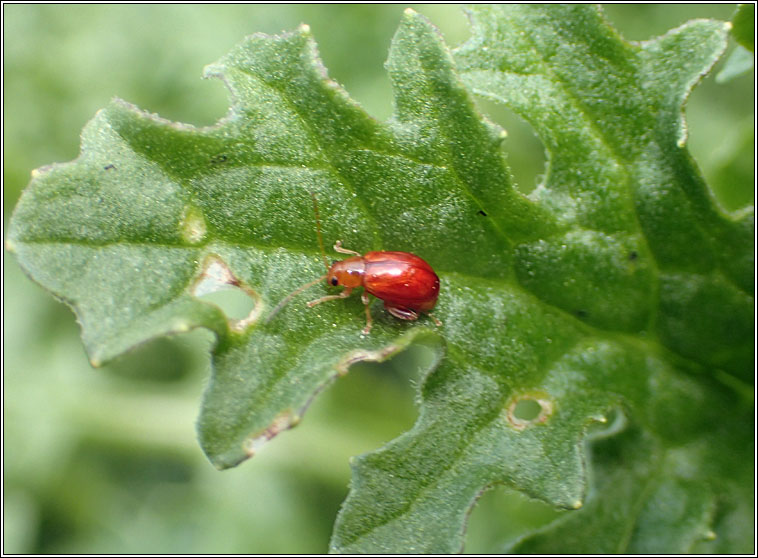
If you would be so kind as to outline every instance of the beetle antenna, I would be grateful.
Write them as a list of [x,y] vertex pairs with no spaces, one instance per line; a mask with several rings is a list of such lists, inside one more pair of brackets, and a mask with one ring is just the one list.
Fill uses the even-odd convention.
[[325,266],[328,274],[330,267],[325,251],[321,230],[321,223],[319,210],[317,200],[314,192],[310,192],[312,198],[316,222],[317,230],[317,236],[319,245]]
[[300,287],[288,295],[281,301],[278,304],[272,311],[269,315],[264,322],[264,324],[268,324],[279,311],[293,298],[308,288],[312,286],[325,279],[326,279],[327,275],[326,274]]

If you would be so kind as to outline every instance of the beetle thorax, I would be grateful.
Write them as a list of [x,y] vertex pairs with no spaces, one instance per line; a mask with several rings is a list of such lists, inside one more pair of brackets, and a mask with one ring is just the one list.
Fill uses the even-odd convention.
[[333,263],[329,270],[327,278],[327,283],[334,286],[355,287],[362,286],[365,269],[365,262],[363,257],[355,256],[344,260]]

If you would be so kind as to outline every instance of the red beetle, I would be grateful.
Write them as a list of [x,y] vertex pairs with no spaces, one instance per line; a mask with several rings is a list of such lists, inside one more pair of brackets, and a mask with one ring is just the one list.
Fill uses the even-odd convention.
[[[348,297],[356,287],[365,287],[361,298],[365,306],[367,324],[362,332],[367,335],[373,325],[369,309],[369,294],[383,300],[385,308],[395,317],[405,320],[417,320],[419,311],[430,312],[436,304],[440,286],[439,278],[429,264],[421,258],[408,252],[392,251],[373,251],[363,255],[351,250],[343,249],[339,240],[333,248],[338,252],[355,256],[333,263],[328,269],[326,277],[328,285],[346,287],[340,294],[326,296],[308,303],[309,308],[325,301]],[[440,325],[439,321],[432,316],[436,323]]]
[[[365,287],[361,297],[365,307],[366,325],[362,334],[368,334],[372,326],[372,320],[369,309],[369,294],[383,300],[385,308],[395,317],[405,320],[417,320],[419,311],[429,313],[436,305],[440,287],[439,278],[429,264],[421,258],[408,252],[392,251],[373,251],[362,255],[357,252],[342,248],[341,242],[337,241],[334,248],[337,252],[354,256],[344,260],[335,262],[330,266],[327,261],[320,232],[320,222],[316,200],[313,195],[316,216],[318,237],[327,270],[327,274],[301,287],[283,299],[272,312],[266,322],[270,321],[279,310],[296,295],[324,279],[329,285],[346,287],[340,294],[325,296],[307,303],[310,308],[322,302],[348,297],[356,287]],[[434,315],[429,314],[438,326],[442,323]]]

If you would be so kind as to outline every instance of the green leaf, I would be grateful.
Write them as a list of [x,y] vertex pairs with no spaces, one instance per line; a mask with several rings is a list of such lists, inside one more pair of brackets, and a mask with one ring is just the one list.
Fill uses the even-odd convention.
[[[411,430],[377,451],[355,458],[351,490],[334,527],[333,552],[451,552],[461,549],[467,514],[482,491],[499,482],[568,511],[553,525],[522,540],[520,548],[585,549],[600,531],[599,547],[621,551],[745,551],[751,540],[741,527],[751,504],[743,486],[750,473],[751,410],[742,397],[752,373],[753,243],[752,213],[733,217],[719,211],[688,153],[682,106],[690,89],[715,61],[725,47],[726,27],[720,22],[696,21],[640,46],[624,43],[590,6],[478,6],[474,12],[474,37],[453,56],[429,22],[407,10],[394,39],[387,67],[395,93],[395,115],[385,124],[371,119],[325,72],[307,27],[279,36],[253,35],[205,72],[226,82],[234,100],[228,116],[208,129],[171,123],[115,100],[86,126],[78,160],[38,170],[15,210],[7,241],[30,276],[75,308],[90,359],[96,365],[154,337],[206,326],[217,334],[212,373],[197,426],[208,459],[221,468],[236,465],[281,431],[297,424],[314,395],[359,360],[384,360],[416,343],[436,353],[420,385],[419,418]],[[270,310],[293,289],[323,274],[310,193],[318,199],[325,240],[358,250],[407,250],[421,255],[437,270],[443,286],[435,313],[444,324],[400,322],[373,305],[374,330],[362,336],[363,309],[358,296],[308,309],[302,304],[328,290],[314,285],[270,320]],[[515,191],[499,147],[506,134],[477,113],[468,89],[505,103],[533,125],[549,152],[546,180],[528,199]],[[240,290],[255,303],[247,317],[231,319],[205,295],[224,288]]]
[[[548,531],[537,552],[659,551],[682,552],[719,529],[715,509],[749,508],[729,479],[737,470],[743,480],[750,459],[726,459],[715,472],[707,456],[676,448],[719,441],[722,421],[750,436],[748,412],[727,413],[721,400],[740,397],[694,373],[719,375],[723,369],[746,380],[752,377],[752,214],[737,220],[720,212],[683,146],[687,135],[681,110],[688,91],[725,48],[725,27],[717,22],[696,22],[637,47],[623,43],[591,7],[477,6],[473,13],[474,37],[455,53],[464,83],[477,93],[505,103],[533,125],[550,153],[547,177],[532,199],[553,212],[556,228],[543,238],[514,243],[514,281],[500,285],[504,309],[494,321],[485,307],[472,309],[470,320],[486,327],[474,333],[476,347],[448,332],[448,358],[423,386],[420,418],[413,430],[383,449],[357,459],[351,491],[335,530],[334,551],[449,552],[461,548],[466,511],[483,488],[500,481],[556,505],[587,510],[567,513],[567,529]],[[610,408],[620,409],[633,429],[641,428],[657,451],[640,451],[639,464],[626,472],[613,469],[604,474],[623,477],[623,484],[595,476],[587,492],[581,441],[590,421],[604,421]],[[540,404],[536,419],[516,421],[517,402],[530,399]],[[737,536],[720,534],[724,548],[749,548],[749,529]],[[593,458],[609,460],[604,446],[593,448]],[[528,307],[533,324],[518,321]],[[639,497],[639,482],[650,487]],[[537,299],[522,299],[524,291]]]
[[754,66],[754,57],[752,53],[738,44],[725,63],[723,68],[716,76],[717,83],[725,83],[752,70]]
[[752,53],[754,52],[755,29],[755,4],[740,4],[732,20],[732,24],[731,33],[737,42]]
[[[548,527],[517,542],[508,551],[525,554],[542,554],[554,551],[559,546],[572,553],[621,553],[640,554],[675,553],[684,548],[692,548],[695,543],[713,536],[709,531],[714,512],[714,498],[711,488],[681,474],[679,469],[700,458],[687,449],[667,451],[645,434],[634,428],[628,428],[621,435],[594,442],[592,472],[593,492],[588,499],[588,505],[575,513],[566,512]],[[657,458],[648,459],[651,454]]]
[[717,82],[724,83],[753,69],[754,65],[755,8],[754,4],[741,4],[735,13],[731,23],[731,33],[735,40],[739,43],[727,60],[723,68],[716,77]]
[[[508,175],[499,152],[500,130],[479,120],[462,90],[428,92],[446,102],[433,104],[415,98],[420,92],[409,75],[404,76],[406,90],[398,95],[396,120],[382,126],[363,113],[326,74],[307,28],[277,37],[255,35],[205,72],[224,79],[236,101],[227,118],[214,127],[197,129],[164,121],[117,100],[99,113],[82,133],[82,155],[73,163],[40,169],[16,208],[7,244],[31,276],[73,307],[81,323],[85,345],[95,366],[154,336],[208,326],[219,336],[213,353],[214,375],[205,396],[198,430],[203,448],[217,467],[233,466],[254,453],[259,444],[296,422],[316,392],[358,359],[383,360],[412,342],[440,345],[421,329],[381,315],[370,337],[360,337],[360,306],[357,300],[307,310],[294,302],[266,326],[260,317],[296,286],[320,274],[311,197],[314,192],[320,202],[326,240],[344,239],[351,247],[409,249],[426,257],[442,275],[465,269],[485,278],[509,274],[507,260],[490,257],[514,239],[534,237],[551,226],[540,211],[511,189],[488,189],[482,174],[507,184]],[[258,303],[243,320],[227,319],[218,307],[200,297],[219,288],[240,288]],[[446,283],[447,296],[458,300],[453,279]],[[488,219],[481,215],[484,202],[491,207]],[[447,147],[447,136],[455,136],[458,144]]]

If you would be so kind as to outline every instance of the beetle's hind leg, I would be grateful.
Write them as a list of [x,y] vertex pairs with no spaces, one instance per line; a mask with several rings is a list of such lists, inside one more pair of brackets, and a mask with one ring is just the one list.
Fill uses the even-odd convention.
[[[418,319],[419,314],[415,311],[407,308],[399,307],[393,307],[385,305],[386,309],[394,316],[400,319],[407,320],[414,320]],[[429,316],[435,323],[438,327],[442,325],[441,321],[432,314],[428,312],[427,313]]]
[[391,314],[397,318],[404,320],[418,320],[418,313],[415,311],[407,308],[390,306],[385,303],[385,307]]
[[373,324],[370,312],[370,308],[369,304],[370,302],[368,293],[364,291],[361,296],[361,299],[364,305],[366,317],[366,325],[362,331],[363,335],[369,334],[371,330]]

